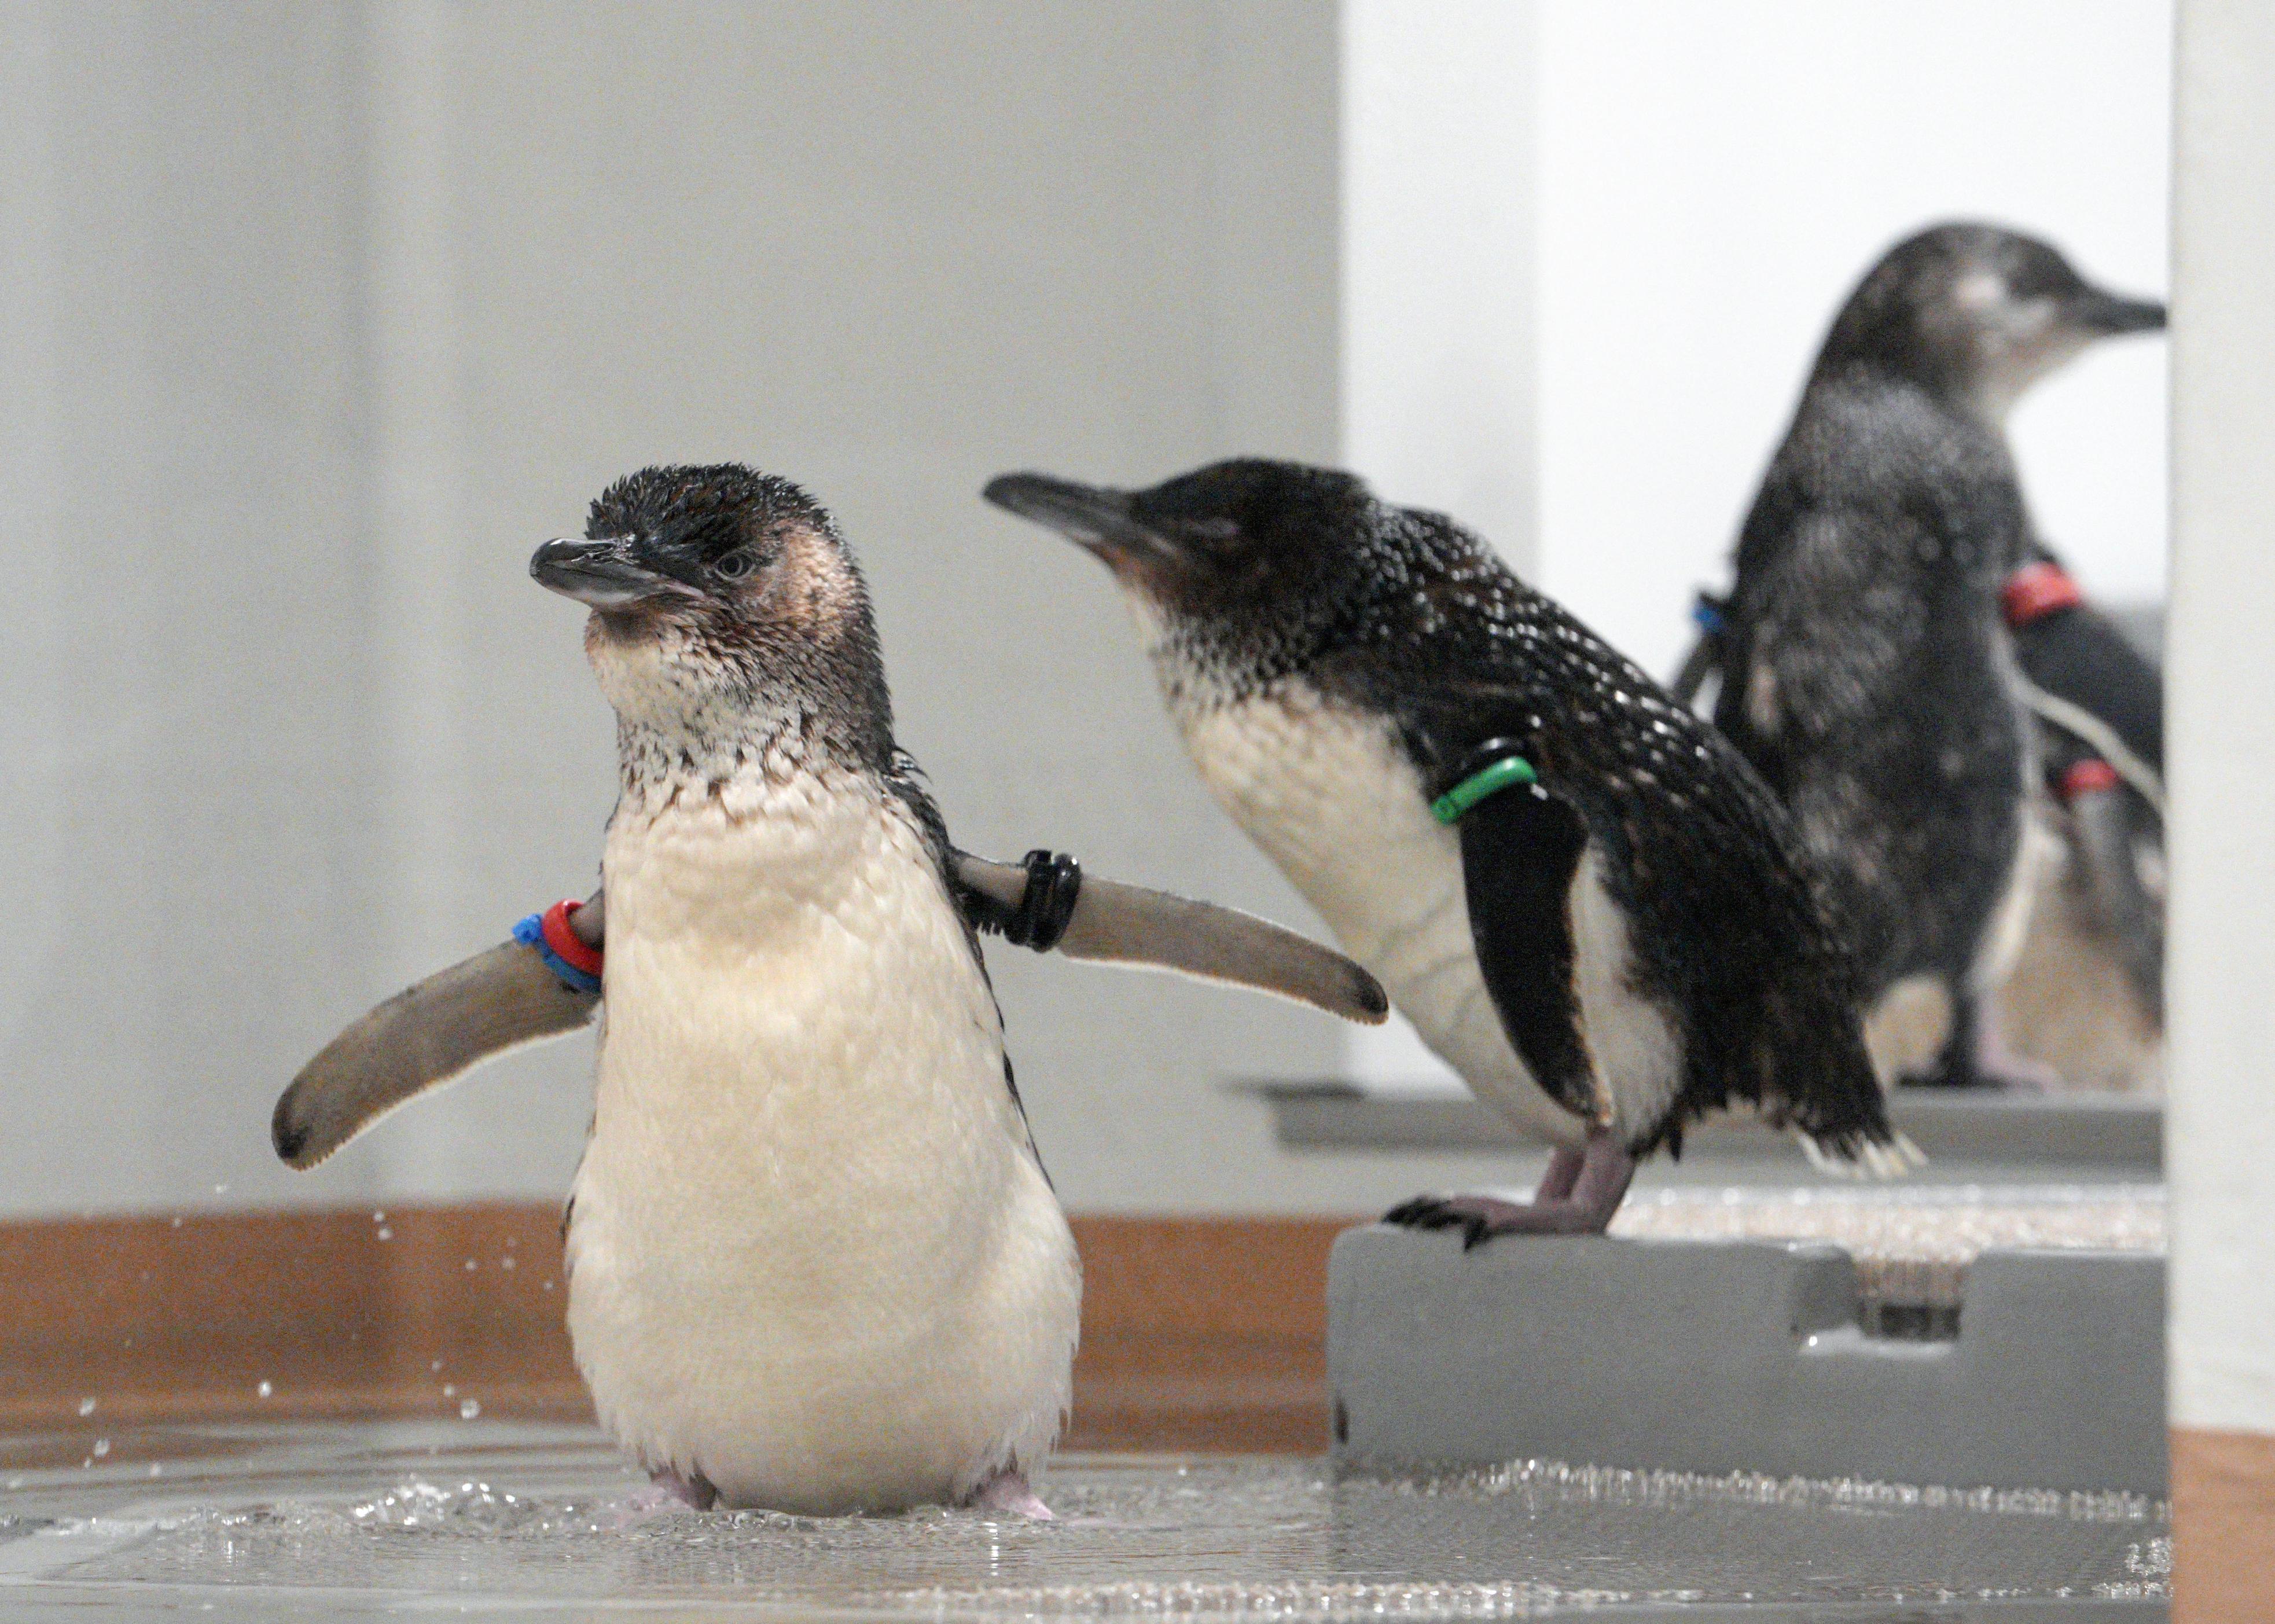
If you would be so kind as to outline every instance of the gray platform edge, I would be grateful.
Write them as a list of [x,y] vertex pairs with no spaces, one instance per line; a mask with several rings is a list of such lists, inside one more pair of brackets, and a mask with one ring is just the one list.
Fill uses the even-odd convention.
[[1848,1252],[1827,1243],[1506,1237],[1464,1254],[1458,1237],[1369,1225],[1339,1236],[1329,1263],[1327,1363],[1335,1401],[1335,1458],[1360,1467],[1483,1466],[1529,1459],[1630,1469],[1871,1480],[1917,1485],[2167,1493],[2164,1259],[2137,1253],[1991,1250],[1970,1266],[1956,1341],[1930,1342],[1868,1339],[1858,1327],[1856,1271]]
[[[1892,1122],[1931,1158],[2016,1164],[2052,1163],[2106,1170],[2112,1175],[2155,1179],[2162,1164],[2162,1101],[2132,1096],[2093,1094],[2031,1097],[1899,1091],[1889,1101]],[[1245,1081],[1227,1086],[1265,1099],[1274,1114],[1276,1138],[1284,1147],[1311,1149],[1432,1150],[1538,1149],[1498,1113],[1469,1098],[1371,1092],[1343,1081]],[[1687,1137],[1689,1150],[1714,1158],[1800,1159],[1789,1140],[1753,1122],[1719,1119],[1699,1124]]]

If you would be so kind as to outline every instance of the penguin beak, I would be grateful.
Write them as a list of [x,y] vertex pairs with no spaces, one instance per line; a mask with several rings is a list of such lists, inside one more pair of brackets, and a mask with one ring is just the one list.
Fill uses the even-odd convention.
[[1183,554],[1173,543],[1135,517],[1133,496],[1110,488],[1089,487],[1041,474],[1015,473],[997,477],[984,487],[983,498],[1001,508],[1055,531],[1115,568],[1173,565],[1183,562]]
[[681,584],[644,564],[634,555],[632,537],[591,540],[563,538],[547,541],[532,555],[531,576],[546,587],[598,610],[619,610],[681,590]]
[[2166,325],[2166,308],[2161,302],[2123,298],[2091,288],[2067,302],[2067,317],[2072,326],[2097,336],[2114,336],[2162,330]]

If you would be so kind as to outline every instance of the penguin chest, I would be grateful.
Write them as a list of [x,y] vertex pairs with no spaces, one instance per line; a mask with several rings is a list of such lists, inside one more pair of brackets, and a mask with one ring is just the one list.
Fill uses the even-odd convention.
[[577,1183],[569,1243],[571,1338],[602,1420],[646,1465],[706,1476],[729,1502],[820,1514],[955,1499],[1004,1463],[1039,1460],[1064,1407],[1080,1292],[1071,1240],[1006,1085],[1002,1041],[993,999],[918,830],[898,801],[866,788],[797,784],[735,809],[695,789],[658,811],[627,803],[611,824],[604,863],[608,939],[594,1129]]
[[1343,947],[1381,980],[1398,1010],[1475,1091],[1538,1137],[1557,1143],[1578,1143],[1585,1125],[1544,1093],[1512,1045],[1478,971],[1457,835],[1432,818],[1424,785],[1385,721],[1331,704],[1304,685],[1289,684],[1243,701],[1179,712],[1189,752],[1217,798],[1316,909]]

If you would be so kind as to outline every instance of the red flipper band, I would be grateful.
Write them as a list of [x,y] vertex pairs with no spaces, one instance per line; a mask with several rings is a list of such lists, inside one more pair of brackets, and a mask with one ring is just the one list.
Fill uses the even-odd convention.
[[2025,566],[2009,578],[2001,593],[2006,623],[2014,628],[2021,628],[2060,609],[2076,606],[2083,601],[2082,593],[2072,577],[2058,563],[2044,559]]
[[566,963],[586,974],[597,978],[602,974],[603,953],[586,945],[571,926],[569,916],[583,905],[577,900],[565,900],[553,905],[541,916],[540,927],[547,947]]
[[2111,763],[2097,758],[2088,758],[2075,762],[2063,773],[2059,785],[2060,798],[2067,803],[2086,793],[2114,790],[2120,786],[2120,776]]

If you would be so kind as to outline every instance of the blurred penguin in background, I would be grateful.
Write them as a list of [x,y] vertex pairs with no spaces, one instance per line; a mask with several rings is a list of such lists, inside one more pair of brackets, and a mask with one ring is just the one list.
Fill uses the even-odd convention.
[[2041,543],[2002,592],[2002,606],[2041,753],[2037,819],[2053,838],[2056,859],[2038,872],[2029,930],[2012,975],[1999,990],[1994,1007],[1999,1034],[2019,1054],[2050,1066],[2070,1086],[2119,1091],[2151,1090],[2160,1086],[2164,953],[2163,715],[2160,668],[2106,613],[2090,603],[2056,555]]
[[2035,557],[2033,536],[2002,424],[2022,391],[2099,338],[2161,329],[2164,306],[2094,287],[2048,244],[1987,224],[1945,224],[1901,242],[1871,269],[1838,314],[1739,538],[1735,585],[1709,632],[1720,679],[1714,719],[1793,810],[1806,843],[1831,872],[1862,956],[1869,992],[1866,1039],[1881,1081],[1961,1086],[2037,1082],[1984,1041],[1979,1002],[2011,971],[2022,945],[2041,849],[2028,807],[2040,754],[2004,604],[2007,582]]

